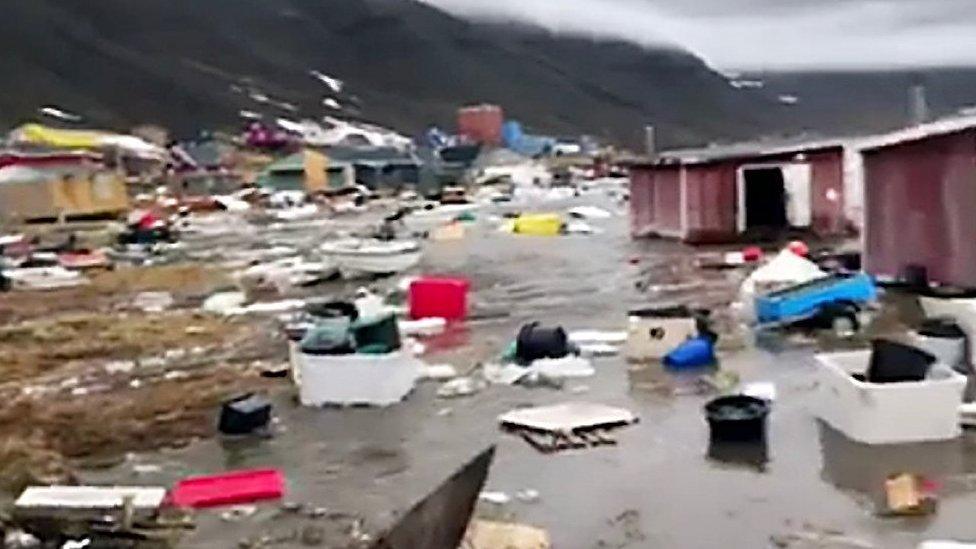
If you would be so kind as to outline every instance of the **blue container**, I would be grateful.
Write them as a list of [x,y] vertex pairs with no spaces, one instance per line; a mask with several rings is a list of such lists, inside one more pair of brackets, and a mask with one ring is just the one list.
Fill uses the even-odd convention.
[[830,276],[761,296],[757,297],[755,302],[757,317],[760,323],[779,322],[807,318],[816,314],[821,306],[830,303],[842,302],[861,303],[872,301],[877,298],[877,291],[872,279],[865,273],[851,276],[841,275]]
[[697,337],[686,341],[668,353],[664,358],[664,364],[672,368],[692,368],[713,365],[716,360],[713,343],[711,339],[706,337]]

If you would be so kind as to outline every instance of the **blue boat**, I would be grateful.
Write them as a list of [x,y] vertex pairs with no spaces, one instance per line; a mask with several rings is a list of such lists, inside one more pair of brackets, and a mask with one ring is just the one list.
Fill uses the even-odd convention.
[[877,300],[877,290],[873,280],[867,275],[862,273],[853,275],[843,274],[832,275],[756,297],[755,301],[757,317],[760,324],[788,324],[813,317],[819,313],[823,307],[834,304],[860,305]]

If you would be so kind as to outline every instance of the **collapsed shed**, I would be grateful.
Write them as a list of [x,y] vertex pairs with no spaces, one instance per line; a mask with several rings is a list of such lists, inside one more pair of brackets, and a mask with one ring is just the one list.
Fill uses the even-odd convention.
[[842,140],[771,144],[753,143],[662,153],[655,161],[634,164],[631,169],[631,227],[633,236],[662,236],[676,238],[692,243],[731,241],[752,230],[804,229],[822,235],[835,235],[860,225],[861,203],[859,155],[853,145]]

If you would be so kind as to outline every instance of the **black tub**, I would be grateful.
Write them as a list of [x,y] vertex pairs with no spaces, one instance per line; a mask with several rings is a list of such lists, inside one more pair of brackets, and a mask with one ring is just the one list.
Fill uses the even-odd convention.
[[569,354],[571,350],[566,332],[560,327],[547,328],[542,326],[536,321],[521,327],[516,337],[516,358],[521,363],[528,364],[537,359],[550,358],[561,358]]
[[877,383],[917,382],[925,379],[932,364],[936,362],[936,357],[924,350],[897,342],[883,339],[874,339],[872,343],[872,352],[866,378],[868,382]]
[[706,404],[704,410],[710,429],[711,441],[742,442],[764,442],[766,435],[766,420],[771,407],[767,401],[746,395],[735,395],[716,398]]

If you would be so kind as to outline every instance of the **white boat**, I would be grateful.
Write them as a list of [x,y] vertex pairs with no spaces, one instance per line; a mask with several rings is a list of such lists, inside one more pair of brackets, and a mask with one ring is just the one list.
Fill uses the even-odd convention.
[[353,238],[324,243],[320,248],[323,255],[335,264],[344,278],[353,278],[364,275],[389,274],[401,272],[416,266],[420,261],[422,253],[418,242],[404,240],[384,241],[373,239],[359,239]]
[[336,272],[336,266],[330,261],[309,262],[300,257],[289,257],[251,266],[237,273],[236,278],[239,285],[246,290],[272,289],[283,292],[291,288],[309,285],[331,278]]
[[422,208],[413,210],[407,215],[403,219],[405,225],[410,229],[416,231],[429,231],[436,227],[455,220],[459,216],[463,214],[476,212],[479,208],[479,204],[447,204],[441,205],[439,204],[426,209]]

